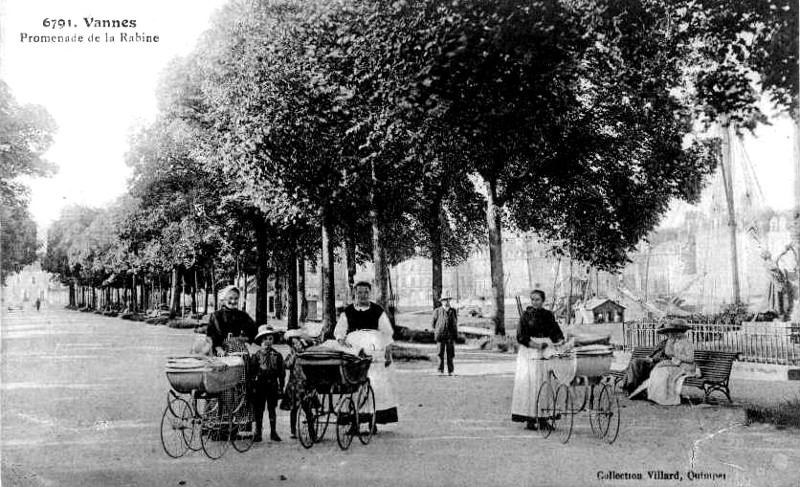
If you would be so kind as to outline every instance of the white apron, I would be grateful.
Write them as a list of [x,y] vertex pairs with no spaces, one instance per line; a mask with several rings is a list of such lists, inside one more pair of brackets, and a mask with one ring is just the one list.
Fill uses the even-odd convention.
[[376,330],[358,330],[347,334],[346,342],[355,350],[363,349],[365,353],[372,357],[372,362],[369,369],[368,376],[375,395],[376,413],[376,422],[382,424],[397,422],[397,402],[394,392],[394,363],[387,367],[385,358],[386,340],[383,334]]
[[553,371],[561,383],[570,383],[574,377],[575,369],[575,361],[573,357],[565,359],[555,357],[551,360],[550,358],[557,349],[551,345],[543,350],[523,346],[519,347],[512,400],[512,421],[523,422],[537,418],[536,407],[536,400],[542,383],[549,378],[549,371]]

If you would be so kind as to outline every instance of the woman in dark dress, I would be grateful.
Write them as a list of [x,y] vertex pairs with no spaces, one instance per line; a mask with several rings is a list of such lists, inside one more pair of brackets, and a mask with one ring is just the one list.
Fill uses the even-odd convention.
[[558,325],[552,312],[543,308],[545,297],[544,291],[534,290],[530,296],[532,305],[526,309],[520,319],[517,331],[517,340],[521,346],[519,348],[512,402],[512,422],[526,422],[528,429],[535,429],[541,421],[536,410],[536,398],[542,383],[547,379],[550,368],[549,362],[544,355],[544,350],[551,345],[558,344],[564,340],[564,336]]
[[[249,360],[249,354],[247,343],[253,343],[257,330],[255,323],[247,313],[238,309],[240,292],[236,287],[230,286],[221,291],[221,296],[223,305],[221,309],[212,314],[207,329],[207,334],[211,339],[215,355],[222,356],[237,353],[247,354],[243,357],[245,365]],[[234,410],[240,399],[240,395],[244,393],[247,376],[246,368],[243,368],[243,372],[240,378],[240,386],[233,390],[224,391],[220,396],[220,414],[225,417]],[[252,407],[246,407],[244,413],[246,421],[252,421]]]
[[238,309],[238,305],[240,293],[237,287],[229,286],[220,293],[223,305],[221,309],[212,314],[207,329],[207,335],[211,338],[215,354],[221,356],[236,352],[248,352],[246,343],[253,343],[257,330],[255,323],[247,313]]

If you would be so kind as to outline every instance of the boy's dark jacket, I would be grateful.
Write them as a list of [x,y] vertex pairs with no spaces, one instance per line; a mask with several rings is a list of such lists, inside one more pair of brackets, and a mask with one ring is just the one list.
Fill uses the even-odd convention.
[[271,392],[276,392],[281,395],[284,387],[285,375],[284,359],[274,348],[270,348],[265,351],[259,350],[251,356],[250,363],[250,378],[251,376],[250,392],[257,394],[265,394]]

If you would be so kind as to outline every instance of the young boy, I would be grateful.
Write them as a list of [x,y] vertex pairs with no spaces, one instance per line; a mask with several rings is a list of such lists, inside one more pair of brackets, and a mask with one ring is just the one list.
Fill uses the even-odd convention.
[[271,432],[269,437],[273,441],[282,441],[276,431],[276,407],[283,391],[285,378],[285,371],[283,357],[273,348],[274,336],[278,332],[268,325],[263,325],[259,327],[255,342],[260,348],[251,358],[251,370],[253,370],[253,379],[250,392],[254,409],[256,424],[256,432],[254,441],[258,442],[262,441],[262,428],[265,405],[268,411]]

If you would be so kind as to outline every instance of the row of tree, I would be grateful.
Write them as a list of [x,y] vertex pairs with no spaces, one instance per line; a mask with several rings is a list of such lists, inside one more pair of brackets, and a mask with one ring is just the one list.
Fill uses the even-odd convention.
[[25,266],[35,261],[40,244],[37,239],[36,226],[28,210],[29,191],[22,178],[49,176],[55,172],[55,166],[44,158],[44,154],[51,146],[56,128],[54,121],[47,111],[41,106],[29,104],[21,105],[17,102],[6,83],[0,79],[0,285],[4,284],[8,275],[19,271]]
[[709,0],[565,0],[480,2],[400,0],[390,5],[378,0],[231,0],[218,14],[191,54],[170,63],[159,85],[159,118],[132,135],[127,159],[133,173],[128,193],[110,210],[66,215],[50,230],[46,267],[69,283],[112,286],[138,279],[140,291],[170,282],[174,302],[179,281],[214,289],[244,269],[257,278],[256,320],[266,321],[266,284],[271,274],[286,277],[290,327],[297,323],[298,278],[307,261],[321,259],[323,322],[328,326],[335,320],[332,264],[337,257],[346,261],[351,282],[358,262],[373,262],[377,302],[388,306],[387,268],[416,254],[432,258],[434,307],[441,293],[443,265],[464,259],[475,245],[489,244],[496,334],[504,334],[502,229],[533,233],[552,244],[553,251],[601,269],[614,270],[627,263],[627,254],[653,229],[674,198],[695,202],[719,155],[716,139],[698,134],[719,121],[747,129],[764,119],[757,106],[764,92],[781,108],[797,116],[797,5],[788,0],[723,4]]

